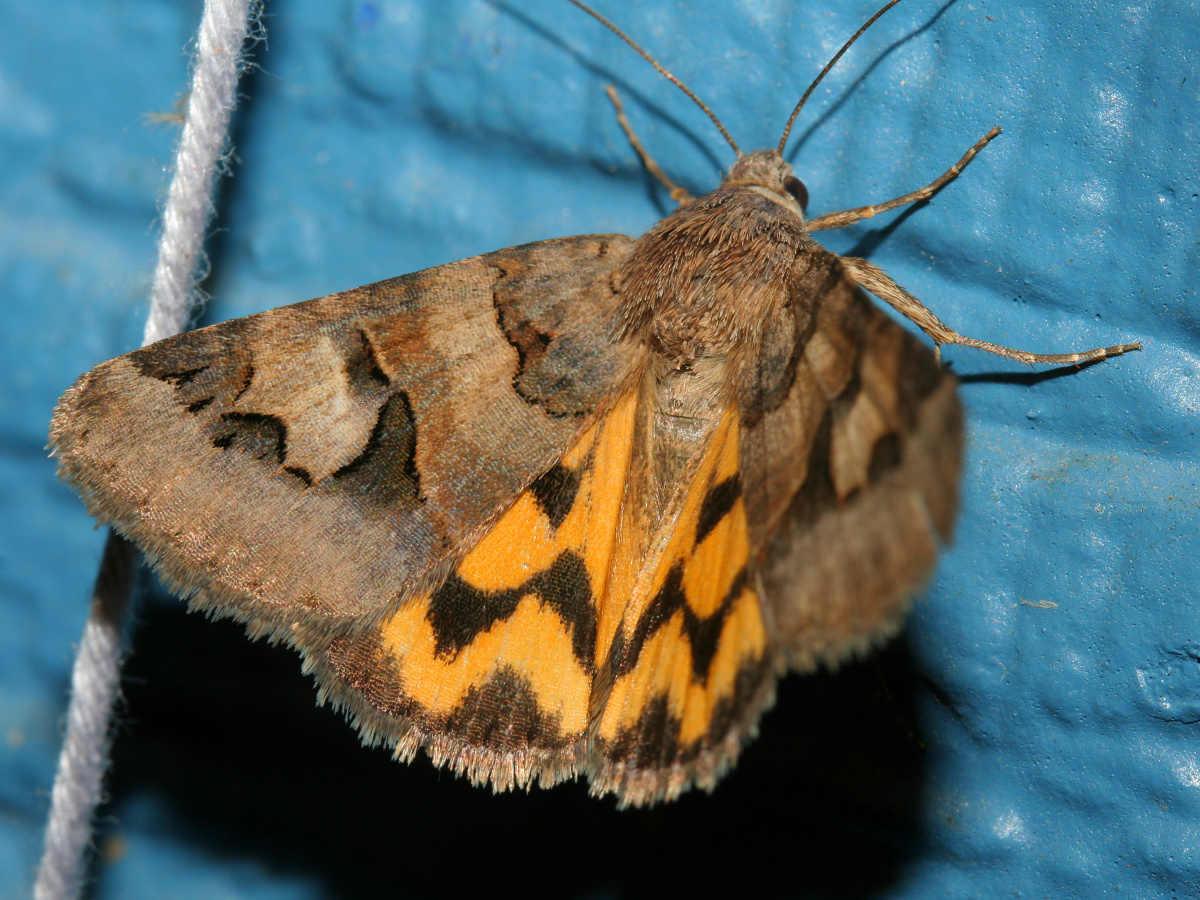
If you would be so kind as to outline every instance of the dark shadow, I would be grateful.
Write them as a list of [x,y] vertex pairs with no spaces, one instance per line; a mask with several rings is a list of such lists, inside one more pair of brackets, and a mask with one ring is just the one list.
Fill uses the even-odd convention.
[[892,887],[912,855],[921,815],[924,766],[913,699],[918,679],[903,640],[895,642],[872,662],[848,666],[835,675],[790,676],[780,684],[779,700],[738,765],[712,795],[692,792],[675,803],[650,809],[617,811],[611,799],[592,800],[581,783],[527,793],[496,795],[433,768],[426,757],[404,766],[379,749],[364,748],[341,717],[314,705],[315,690],[291,651],[245,640],[240,626],[185,614],[182,603],[161,596],[145,604],[125,678],[126,714],[116,743],[110,803],[100,813],[117,835],[125,805],[148,799],[164,810],[162,831],[195,853],[255,865],[289,879],[313,879],[330,898],[519,896],[524,898],[720,896],[809,897],[866,900]]
[[[817,130],[823,127],[828,120],[839,110],[884,60],[900,47],[921,35],[933,26],[958,0],[948,0],[920,27],[895,41],[883,50],[843,92],[839,98],[830,105],[807,127],[791,140],[792,151],[785,153],[785,159],[791,162],[795,160],[802,148]],[[880,20],[872,28],[878,28],[886,20]]]
[[960,384],[988,383],[1032,386],[1065,377],[1069,377],[1105,361],[1101,359],[1076,364],[1072,363],[1041,371],[1007,372],[994,371],[990,372],[981,372],[958,376]]
[[[583,55],[560,37],[527,14],[500,0],[486,0],[490,5],[506,14],[555,47],[561,50],[577,64],[599,79],[616,87],[623,100],[632,98],[653,117],[680,135],[699,151],[713,166],[716,172],[723,173],[728,166],[728,161],[723,161],[712,148],[712,141],[699,138],[695,132],[652,100],[641,90],[615,75],[608,69]],[[651,197],[664,213],[674,208],[659,184],[649,173],[645,173]],[[704,194],[708,190],[697,191],[695,185],[683,184],[687,189],[697,196]],[[647,70],[652,78],[662,78],[647,65]],[[713,132],[723,148],[724,141],[714,127]],[[708,121],[702,110],[697,107],[696,114]],[[673,91],[678,89],[663,80]],[[597,21],[595,27],[604,28]],[[580,10],[578,15],[587,16]]]
[[887,224],[876,228],[865,229],[847,255],[853,257],[868,258],[911,216],[931,202],[931,198],[908,206]]

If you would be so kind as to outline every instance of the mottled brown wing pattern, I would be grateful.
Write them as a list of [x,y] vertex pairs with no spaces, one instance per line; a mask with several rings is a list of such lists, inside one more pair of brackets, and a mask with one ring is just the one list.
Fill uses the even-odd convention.
[[444,577],[447,563],[468,550],[529,483],[554,465],[639,370],[642,347],[613,337],[611,270],[633,243],[622,235],[571,238],[514,248],[180,335],[101,365],[76,381],[57,407],[50,436],[64,478],[78,489],[93,514],[136,542],[173,585],[205,610],[246,620],[250,631],[311,647],[381,616]]
[[798,670],[837,664],[896,633],[911,596],[930,575],[939,545],[949,539],[956,507],[962,444],[962,416],[954,378],[939,367],[930,351],[879,310],[847,278],[839,258],[815,245],[797,260],[794,296],[820,298],[819,304],[794,304],[795,320],[786,330],[798,338],[786,366],[779,365],[784,350],[760,352],[738,377],[745,427],[742,440],[743,473],[756,559],[761,560],[766,597],[789,665]]

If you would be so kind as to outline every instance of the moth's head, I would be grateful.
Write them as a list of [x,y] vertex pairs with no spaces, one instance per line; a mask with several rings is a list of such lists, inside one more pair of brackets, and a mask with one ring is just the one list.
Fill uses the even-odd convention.
[[808,192],[802,181],[794,175],[792,167],[782,157],[778,149],[773,148],[740,155],[723,182],[723,186],[744,186],[759,189],[775,202],[791,210],[803,221],[806,215]]
[[[849,38],[815,78],[793,109],[784,129],[777,148],[744,154],[717,116],[695,93],[616,26],[580,0],[569,1],[596,19],[628,44],[668,80],[682,90],[709,118],[737,155],[737,160],[724,181],[723,186],[744,186],[757,190],[780,205],[793,211],[804,222],[808,198],[807,188],[794,174],[790,165],[784,161],[783,156],[792,128],[805,104],[825,76],[861,35],[885,13],[902,0],[890,0]],[[614,90],[609,88],[610,96],[617,107],[618,117],[638,152],[645,160],[645,154],[625,122]],[[673,186],[660,173],[659,178],[669,187]]]

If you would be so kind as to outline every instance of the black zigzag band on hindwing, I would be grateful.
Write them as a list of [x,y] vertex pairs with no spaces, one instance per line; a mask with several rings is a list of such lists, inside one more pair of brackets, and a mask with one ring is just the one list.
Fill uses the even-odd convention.
[[592,672],[597,630],[597,621],[590,581],[583,559],[573,551],[562,551],[548,569],[534,575],[518,587],[500,591],[484,591],[470,584],[454,573],[430,597],[427,618],[435,633],[435,656],[453,659],[479,635],[512,615],[523,597],[533,594],[554,611],[571,632],[573,654],[587,672]]
[[683,565],[678,561],[670,570],[666,579],[641,618],[631,638],[625,641],[620,633],[614,642],[610,657],[613,675],[619,677],[628,674],[635,666],[646,642],[678,612],[683,611],[683,631],[691,650],[693,680],[700,684],[706,684],[710,667],[718,646],[724,623],[734,604],[745,590],[748,577],[745,569],[740,570],[718,608],[710,616],[698,616],[689,605],[683,585]]

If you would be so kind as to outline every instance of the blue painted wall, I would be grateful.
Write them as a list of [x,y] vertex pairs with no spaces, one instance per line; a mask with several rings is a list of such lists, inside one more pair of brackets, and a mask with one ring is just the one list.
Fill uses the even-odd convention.
[[[960,332],[1033,350],[1054,352],[1140,338],[1145,352],[1057,378],[965,350],[947,350],[969,411],[969,445],[959,532],[902,638],[874,659],[832,675],[790,679],[736,772],[712,796],[692,795],[670,808],[621,814],[572,785],[539,794],[493,797],[419,763],[401,768],[314,703],[292,653],[247,642],[230,623],[207,623],[155,588],[140,607],[95,888],[96,898],[463,896],[649,897],[681,893],[840,898],[1187,896],[1200,889],[1200,541],[1196,538],[1200,328],[1200,16],[1192,2],[909,1],[886,15],[819,89],[796,130],[794,163],[811,190],[813,213],[887,199],[932,179],[994,123],[1006,129],[961,178],[925,207],[822,237],[836,252],[868,254]],[[271,0],[235,127],[234,175],[222,185],[204,322],[218,321],[513,244],[572,233],[644,232],[667,208],[618,131],[601,87],[616,82],[642,138],[673,175],[697,192],[713,187],[731,155],[698,111],[610,35],[562,0],[491,3],[474,0]],[[186,83],[185,47],[200,16],[193,0],[62,0],[52,12],[21,0],[0,0],[0,617],[0,898],[26,896],[39,849],[72,659],[103,539],[44,457],[46,423],[55,398],[84,369],[137,344],[153,260],[156,211],[176,130],[146,117],[171,112]],[[744,147],[773,143],[794,101],[833,50],[874,10],[864,2],[605,2],[602,8],[706,98]]]

